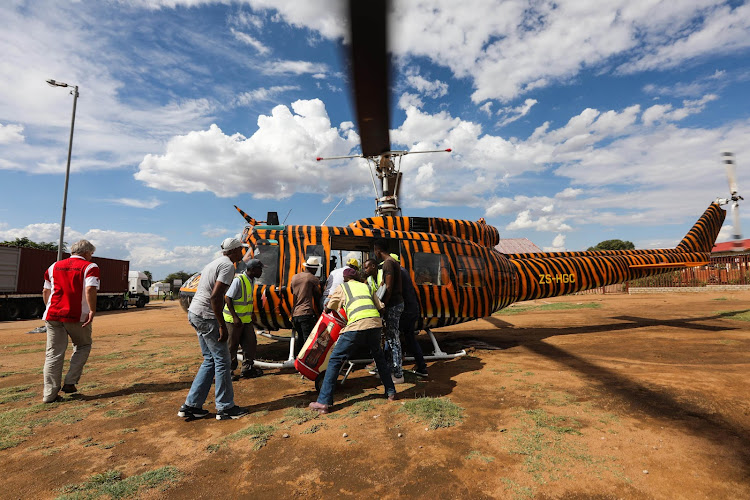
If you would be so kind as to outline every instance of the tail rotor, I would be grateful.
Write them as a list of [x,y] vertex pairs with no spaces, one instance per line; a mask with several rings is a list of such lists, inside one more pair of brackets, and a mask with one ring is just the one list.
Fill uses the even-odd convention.
[[729,152],[723,152],[722,155],[725,166],[729,184],[730,192],[730,197],[723,202],[726,203],[731,203],[732,207],[733,227],[733,232],[732,237],[734,244],[733,249],[737,251],[743,251],[742,240],[742,234],[740,224],[739,201],[745,199],[738,194],[738,190],[736,174],[736,167],[733,153]]

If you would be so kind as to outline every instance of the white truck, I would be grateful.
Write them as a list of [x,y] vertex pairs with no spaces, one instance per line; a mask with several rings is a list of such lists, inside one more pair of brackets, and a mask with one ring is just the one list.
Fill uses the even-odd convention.
[[129,297],[128,302],[128,306],[134,306],[139,308],[143,308],[150,301],[149,290],[151,283],[148,277],[145,273],[138,271],[129,271],[128,288]]

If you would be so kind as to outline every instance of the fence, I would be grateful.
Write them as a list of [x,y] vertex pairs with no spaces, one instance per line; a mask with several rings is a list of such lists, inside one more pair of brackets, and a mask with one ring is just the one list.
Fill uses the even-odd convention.
[[693,268],[688,268],[632,280],[628,283],[628,287],[701,287],[709,285],[750,285],[750,255],[744,255],[712,257],[710,265]]

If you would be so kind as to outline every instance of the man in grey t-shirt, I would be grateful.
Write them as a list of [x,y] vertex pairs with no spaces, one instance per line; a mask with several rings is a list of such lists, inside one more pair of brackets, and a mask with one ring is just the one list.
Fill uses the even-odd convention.
[[188,321],[195,328],[204,359],[195,377],[185,403],[178,412],[178,416],[192,419],[205,417],[210,413],[202,408],[213,381],[215,381],[215,402],[218,420],[239,418],[249,413],[247,409],[235,405],[231,376],[231,358],[227,342],[228,336],[227,326],[223,317],[224,297],[234,277],[234,264],[242,259],[244,245],[236,238],[226,238],[221,246],[223,255],[203,268],[199,284],[188,311]]

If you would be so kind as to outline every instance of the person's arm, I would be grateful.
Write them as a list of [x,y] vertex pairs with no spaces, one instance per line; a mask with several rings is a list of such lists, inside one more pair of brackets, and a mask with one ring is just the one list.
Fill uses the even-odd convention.
[[43,301],[46,307],[47,303],[48,305],[49,298],[52,292],[52,290],[47,288],[44,288],[43,291]]
[[330,312],[334,310],[339,310],[343,305],[343,299],[344,295],[343,288],[340,284],[333,292],[329,297],[329,300],[326,306],[325,311]]
[[317,283],[313,285],[312,289],[313,303],[313,308],[315,316],[319,316],[321,312],[319,308],[319,304],[321,303],[321,289],[320,282],[316,280]]
[[392,267],[389,264],[386,270],[386,263],[383,266],[383,281],[386,287],[386,289],[382,302],[386,305],[390,304],[389,303],[394,284],[394,279]]
[[230,285],[221,282],[217,280],[214,286],[210,299],[211,306],[217,321],[219,324],[219,342],[225,342],[228,338],[228,332],[226,323],[223,316],[224,297]]
[[85,298],[89,308],[89,312],[85,321],[81,326],[84,327],[92,322],[96,312],[96,307],[97,287],[93,286],[87,286],[85,289]]

